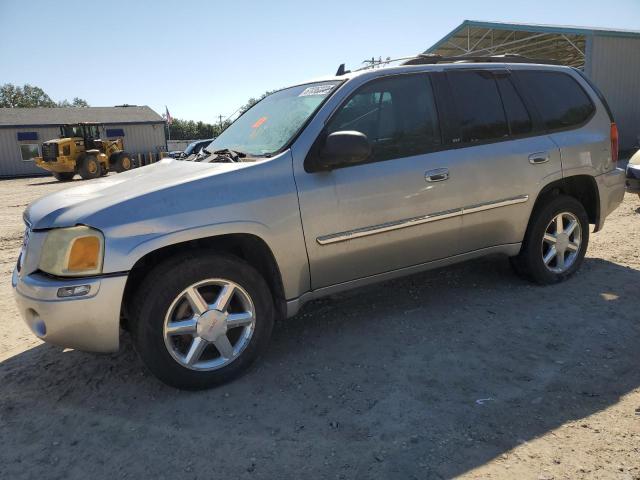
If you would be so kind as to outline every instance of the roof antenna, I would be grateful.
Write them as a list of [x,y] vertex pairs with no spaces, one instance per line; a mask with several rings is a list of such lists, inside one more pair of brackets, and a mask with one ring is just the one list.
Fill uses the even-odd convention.
[[340,64],[335,76],[341,76],[347,73],[351,73],[349,72],[351,71],[345,70],[345,64],[343,63],[341,64]]

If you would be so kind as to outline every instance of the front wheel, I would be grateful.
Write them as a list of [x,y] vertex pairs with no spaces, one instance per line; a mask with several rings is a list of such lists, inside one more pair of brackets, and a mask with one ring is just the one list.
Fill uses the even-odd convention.
[[101,173],[101,168],[97,158],[95,155],[90,154],[81,159],[79,169],[79,173],[82,178],[86,180],[91,179],[98,178]]
[[236,257],[213,254],[207,251],[197,252],[178,256],[158,266],[148,274],[133,299],[131,331],[136,349],[151,372],[168,385],[183,389],[203,389],[232,380],[243,372],[266,348],[270,338],[274,320],[273,300],[266,282],[254,268]]
[[589,222],[587,214],[582,204],[574,198],[566,195],[559,195],[534,210],[521,250],[518,256],[511,259],[512,264],[517,273],[539,284],[551,284],[559,282],[567,278],[577,271],[582,263],[587,249],[589,238]]

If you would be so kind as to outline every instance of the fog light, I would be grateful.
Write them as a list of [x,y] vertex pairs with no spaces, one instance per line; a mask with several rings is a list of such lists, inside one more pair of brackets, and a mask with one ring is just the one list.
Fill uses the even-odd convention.
[[58,289],[57,294],[58,297],[63,298],[81,296],[88,294],[90,290],[90,285],[79,285],[81,286],[66,287],[62,287]]

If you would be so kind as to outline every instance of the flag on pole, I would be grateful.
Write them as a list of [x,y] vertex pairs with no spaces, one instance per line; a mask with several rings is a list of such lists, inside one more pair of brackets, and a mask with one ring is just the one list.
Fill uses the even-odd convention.
[[166,117],[166,121],[168,125],[171,125],[173,120],[168,109],[166,105],[165,104]]

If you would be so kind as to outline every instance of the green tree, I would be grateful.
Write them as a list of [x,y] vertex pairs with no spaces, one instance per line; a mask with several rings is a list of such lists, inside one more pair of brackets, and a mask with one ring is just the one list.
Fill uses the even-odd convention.
[[72,101],[72,105],[75,107],[88,107],[90,106],[87,101],[78,97],[74,97]]
[[70,102],[66,99],[56,103],[39,87],[26,84],[22,87],[8,83],[0,86],[0,108],[23,108],[46,107],[50,108],[57,107],[88,107],[89,105],[86,100],[76,97]]
[[22,87],[8,83],[0,86],[0,107],[7,108],[21,108],[44,107],[55,107],[56,104],[41,88],[27,84]]
[[214,138],[220,135],[220,133],[232,122],[226,121],[222,122],[222,124],[211,124],[200,121],[196,122],[192,120],[186,120],[175,118],[173,118],[170,126],[169,127],[170,138],[173,140],[192,140]]

